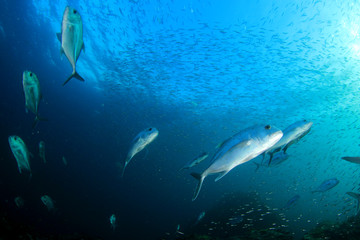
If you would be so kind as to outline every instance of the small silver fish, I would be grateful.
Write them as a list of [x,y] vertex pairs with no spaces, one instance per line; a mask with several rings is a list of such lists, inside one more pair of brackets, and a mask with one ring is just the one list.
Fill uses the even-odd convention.
[[206,213],[204,212],[206,211],[204,211],[200,213],[194,225],[197,225],[204,217]]
[[8,141],[13,154],[17,162],[20,175],[24,170],[29,172],[31,178],[31,170],[29,161],[30,155],[30,154],[24,142],[20,137],[13,135],[14,136],[9,136]]
[[194,173],[190,174],[199,181],[192,199],[194,201],[198,195],[205,177],[211,174],[219,173],[219,176],[214,180],[217,181],[226,175],[230,171],[237,166],[251,160],[271,147],[283,136],[282,131],[269,125],[260,125],[256,126],[250,127],[241,131],[237,134],[225,141],[216,152],[210,165],[202,174]]
[[48,211],[54,211],[55,209],[54,202],[51,197],[47,195],[43,195],[42,197],[41,195],[41,200],[46,207],[47,207]]
[[41,159],[42,159],[44,163],[46,163],[45,152],[45,143],[44,141],[40,141],[39,144],[39,155]]
[[188,162],[185,166],[180,169],[180,170],[187,169],[191,168],[197,165],[207,158],[208,156],[209,155],[205,152],[203,152],[203,153],[194,159]]
[[38,121],[41,120],[46,120],[41,118],[40,118],[38,113],[39,109],[39,104],[42,97],[39,81],[37,77],[33,72],[29,71],[24,71],[23,74],[23,89],[25,97],[25,103],[26,111],[30,110],[30,111],[34,113],[36,117],[35,118],[33,123],[33,127],[35,127]]
[[123,177],[124,173],[126,167],[134,156],[139,152],[142,150],[149,144],[157,137],[159,133],[157,129],[155,128],[151,128],[151,127],[146,129],[141,132],[133,139],[131,147],[126,158],[124,167],[123,168],[122,175]]
[[67,79],[63,84],[63,86],[74,77],[81,81],[85,81],[76,71],[76,63],[79,57],[81,52],[84,48],[83,35],[83,25],[81,17],[79,13],[76,9],[67,6],[64,12],[61,27],[61,33],[57,33],[57,37],[61,44],[61,53],[65,54],[72,66],[73,70],[72,74]]

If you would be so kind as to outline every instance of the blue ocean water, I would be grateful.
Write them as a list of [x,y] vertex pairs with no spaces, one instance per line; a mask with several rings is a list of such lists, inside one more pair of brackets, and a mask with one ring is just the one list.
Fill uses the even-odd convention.
[[[213,234],[215,228],[212,224],[231,218],[243,218],[248,229],[262,216],[245,217],[248,211],[270,211],[277,217],[261,226],[265,228],[280,227],[298,238],[323,221],[343,222],[356,213],[356,201],[345,192],[359,192],[359,165],[341,160],[342,155],[359,156],[359,123],[360,3],[356,1],[299,0],[295,1],[237,1],[233,0],[213,1],[140,0],[122,1],[14,1],[0,0],[0,45],[1,89],[1,152],[0,185],[2,210],[15,222],[42,234],[68,234],[77,232],[105,239],[174,239],[178,224],[182,233]],[[207,177],[197,200],[191,201],[196,182],[189,172],[202,172],[208,165],[219,144],[242,129],[257,124],[271,124],[283,129],[302,118],[314,122],[310,133],[288,149],[289,159],[277,166],[257,168],[251,161],[235,168],[217,183],[214,176]],[[67,4],[78,10],[83,20],[85,49],[77,62],[77,71],[85,79],[84,83],[74,79],[64,86],[60,86],[73,71],[66,57],[61,55],[56,33],[60,31],[62,15]],[[43,95],[38,114],[49,119],[32,128],[34,114],[25,112],[25,103],[22,85],[22,72],[29,69],[38,75]],[[20,135],[34,157],[30,159],[32,178],[20,174],[7,141],[9,135]],[[119,177],[132,140],[139,132],[148,127],[157,127],[160,135],[144,150],[137,154],[127,167],[124,177]],[[205,151],[211,155],[192,170],[177,171],[186,163]],[[340,181],[337,186],[323,193],[311,193],[324,181],[335,177]],[[49,195],[55,202],[56,212],[50,214],[40,200],[42,195]],[[45,142],[47,163],[43,163],[38,154],[38,145],[41,140]],[[216,206],[231,206],[229,216],[220,216]],[[292,208],[281,210],[294,195],[301,196]],[[204,211],[206,224],[194,226],[199,214]],[[24,207],[19,209],[13,201],[18,195],[24,199]],[[113,213],[117,218],[117,227],[112,231],[109,219]],[[68,161],[66,167],[62,160],[63,156]],[[240,203],[233,203],[233,198],[238,198]],[[254,209],[246,204],[255,204]],[[261,162],[260,157],[252,161]],[[224,202],[230,196],[229,204]]]

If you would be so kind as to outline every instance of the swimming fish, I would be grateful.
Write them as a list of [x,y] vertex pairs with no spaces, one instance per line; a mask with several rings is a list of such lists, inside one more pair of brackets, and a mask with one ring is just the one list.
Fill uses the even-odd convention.
[[122,175],[123,177],[124,173],[126,167],[134,156],[139,152],[142,150],[149,144],[157,137],[159,133],[157,129],[155,128],[150,127],[142,131],[133,139],[131,147],[126,158],[124,167],[123,168]]
[[55,210],[54,203],[54,202],[51,197],[47,195],[43,195],[42,197],[41,195],[41,200],[46,207],[47,207],[48,211],[53,211]]
[[204,212],[206,211],[204,211],[200,213],[194,225],[197,225],[204,217],[206,213]]
[[289,209],[290,208],[295,205],[296,202],[300,199],[300,195],[296,195],[294,196],[290,199],[288,200],[286,204],[283,208],[285,210]]
[[23,89],[25,97],[25,103],[26,111],[30,110],[32,112],[36,115],[32,126],[35,127],[38,121],[41,120],[47,120],[42,118],[38,114],[40,99],[41,101],[42,97],[39,81],[37,77],[33,72],[29,71],[24,71],[23,74]]
[[360,164],[360,157],[342,157],[342,159],[353,163]]
[[243,220],[243,216],[239,215],[231,217],[227,220],[229,220],[228,222],[231,226],[235,226],[243,222],[244,218]]
[[282,163],[288,159],[289,157],[290,156],[286,153],[282,151],[274,154],[270,166],[269,160],[270,162],[270,158],[266,160],[261,163],[258,163],[254,162],[254,163],[256,166],[256,172],[260,167],[261,166],[265,166],[267,167],[276,166]]
[[46,163],[45,152],[45,143],[44,141],[40,141],[39,144],[39,155],[41,159],[42,159],[44,163]]
[[72,66],[73,70],[72,74],[67,79],[63,84],[63,86],[74,77],[81,81],[85,81],[76,71],[76,63],[79,57],[81,52],[84,48],[83,35],[83,25],[81,17],[79,13],[76,9],[67,6],[65,9],[61,25],[61,33],[57,33],[57,37],[61,44],[61,53],[65,54]]
[[22,197],[18,196],[14,199],[14,201],[15,203],[18,208],[22,208],[24,205],[24,199]]
[[17,162],[20,175],[24,170],[29,172],[31,178],[31,170],[29,161],[30,155],[30,154],[24,142],[20,137],[13,135],[14,136],[9,136],[8,141],[13,154]]
[[115,214],[113,214],[111,215],[109,220],[110,220],[111,227],[114,231],[116,227],[116,218]]
[[199,181],[192,199],[194,201],[197,197],[201,188],[204,179],[209,175],[219,173],[219,176],[214,180],[217,181],[226,175],[230,170],[239,165],[251,160],[271,147],[281,138],[283,134],[282,131],[269,125],[259,125],[244,129],[237,134],[226,140],[220,147],[215,154],[209,167],[201,174],[195,173],[190,174]]
[[349,192],[345,193],[352,197],[356,199],[357,201],[356,214],[360,213],[359,212],[359,206],[360,198],[360,194],[352,192]]
[[273,154],[281,150],[285,151],[286,153],[287,148],[293,144],[296,143],[303,137],[310,132],[311,127],[313,123],[306,120],[302,120],[294,123],[289,126],[283,130],[283,137],[273,146],[265,152],[264,151],[263,158],[264,158],[267,152],[270,156],[269,164],[270,166],[273,156]]
[[199,164],[200,163],[208,157],[208,154],[205,152],[203,152],[203,153],[194,159],[188,162],[185,166],[180,169],[180,170],[187,169],[188,169],[194,166]]
[[322,182],[322,183],[316,190],[312,191],[312,193],[319,192],[324,192],[329,190],[336,186],[339,182],[339,180],[335,178],[331,178],[331,179],[326,180]]

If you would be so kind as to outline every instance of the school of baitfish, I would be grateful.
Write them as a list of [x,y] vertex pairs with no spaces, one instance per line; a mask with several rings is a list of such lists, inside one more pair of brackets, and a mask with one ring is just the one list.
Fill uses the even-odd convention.
[[[252,126],[242,130],[238,133],[224,141],[221,145],[215,147],[216,151],[208,167],[201,173],[190,173],[198,182],[192,200],[194,201],[198,196],[204,180],[208,175],[217,174],[216,182],[222,178],[234,168],[242,164],[252,160],[262,154],[262,159],[261,163],[256,163],[257,169],[261,166],[267,167],[279,165],[287,160],[289,156],[286,152],[288,148],[309,133],[313,123],[305,120],[300,120],[290,125],[286,128],[282,130],[268,124]],[[73,71],[71,75],[66,79],[63,85],[67,84],[73,77],[83,82],[85,80],[77,73],[76,64],[82,50],[84,50],[83,33],[83,23],[79,12],[76,9],[66,6],[61,24],[61,32],[56,35],[61,44],[60,52],[66,56],[72,67]],[[25,105],[26,111],[30,110],[35,116],[33,127],[35,127],[39,120],[47,120],[39,116],[39,107],[42,97],[39,80],[35,73],[28,71],[23,71],[23,89],[25,97]],[[24,141],[18,136],[13,135],[8,137],[9,146],[17,163],[20,174],[27,173],[30,178],[32,174],[30,163],[31,154],[28,149]],[[156,128],[151,127],[142,131],[135,137],[130,145],[128,153],[123,165],[121,177],[123,176],[127,166],[137,153],[141,151],[157,138],[159,132]],[[325,192],[335,187],[340,182],[335,178],[331,178],[323,181],[312,193],[321,192]],[[208,153],[204,152],[192,160],[186,163],[180,170],[189,169],[201,163],[208,157]],[[231,226],[235,226],[243,222],[246,214],[250,214],[253,210],[243,213],[236,213],[228,219]],[[53,200],[49,195],[44,195],[39,198],[50,212],[54,212],[56,208]],[[299,194],[295,194],[285,205],[282,209],[286,210],[293,207],[301,199]],[[43,163],[47,162],[45,155],[45,141],[39,141],[39,156]],[[347,194],[357,200],[357,204],[356,211],[359,212],[360,193],[347,192]],[[109,221],[112,229],[115,230],[117,223],[115,214],[111,214]],[[21,209],[24,205],[24,200],[19,196],[14,200],[17,207]],[[359,164],[360,162],[360,157],[343,157],[344,160]],[[205,215],[205,211],[202,211],[196,221],[195,225],[201,222]],[[176,234],[184,234],[179,231],[180,225],[177,226]],[[67,161],[65,157],[61,159],[66,167]]]

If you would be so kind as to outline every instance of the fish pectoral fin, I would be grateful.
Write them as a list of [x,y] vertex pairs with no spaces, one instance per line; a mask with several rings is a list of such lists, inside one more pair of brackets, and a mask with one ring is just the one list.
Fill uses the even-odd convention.
[[57,38],[60,42],[61,44],[61,33],[56,33]]
[[215,182],[219,180],[227,174],[230,170],[226,170],[228,171],[221,172],[217,178],[216,177]]

